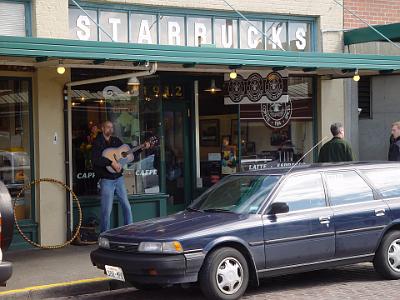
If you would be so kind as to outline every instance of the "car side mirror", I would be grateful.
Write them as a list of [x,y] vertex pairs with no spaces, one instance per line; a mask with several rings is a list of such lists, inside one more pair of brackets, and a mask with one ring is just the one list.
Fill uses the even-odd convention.
[[271,208],[270,206],[269,214],[274,215],[282,213],[286,213],[289,212],[289,207],[286,203],[282,202],[274,202],[276,203],[272,203]]

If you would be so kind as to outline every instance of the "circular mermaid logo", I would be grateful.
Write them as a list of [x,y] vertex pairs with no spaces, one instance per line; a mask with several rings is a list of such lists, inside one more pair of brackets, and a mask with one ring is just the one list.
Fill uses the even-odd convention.
[[231,100],[235,103],[239,103],[243,98],[245,94],[245,83],[243,78],[241,75],[237,75],[237,78],[233,80],[229,80],[228,87],[228,94]]
[[267,103],[261,105],[261,112],[264,122],[269,126],[273,128],[281,128],[287,125],[292,115],[292,104],[290,98],[287,102],[283,102]]
[[246,87],[246,91],[248,99],[252,102],[257,102],[262,98],[263,92],[263,79],[261,75],[257,73],[253,73],[247,78]]
[[272,72],[267,75],[267,77],[265,83],[265,93],[267,97],[270,101],[276,101],[282,96],[284,87],[284,83],[281,75],[277,72]]

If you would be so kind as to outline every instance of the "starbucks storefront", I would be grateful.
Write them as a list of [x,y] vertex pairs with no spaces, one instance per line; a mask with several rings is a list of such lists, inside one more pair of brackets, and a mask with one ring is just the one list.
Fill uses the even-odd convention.
[[[29,178],[54,177],[66,182],[77,193],[83,209],[84,224],[98,224],[100,207],[98,179],[93,172],[91,154],[93,140],[106,120],[113,122],[116,136],[135,147],[154,137],[158,142],[150,149],[142,151],[136,160],[125,166],[124,178],[135,221],[166,215],[184,209],[193,199],[225,176],[238,172],[293,164],[298,161],[309,163],[314,161],[317,150],[304,156],[317,142],[327,135],[330,122],[346,120],[345,87],[351,88],[350,78],[357,68],[361,75],[400,69],[400,59],[393,57],[379,57],[317,52],[316,20],[312,17],[248,14],[249,23],[233,12],[192,10],[171,10],[167,8],[136,7],[127,5],[112,9],[106,5],[87,3],[84,12],[74,6],[69,7],[69,39],[50,39],[0,36],[0,57],[9,63],[29,67],[33,88],[32,111],[33,135],[32,173]],[[53,191],[51,202],[46,187],[41,187],[40,194],[32,189],[31,211],[38,210],[35,220],[39,225],[39,238],[50,244],[66,238],[75,227],[71,217],[75,211],[70,196],[63,191]],[[116,200],[111,223],[115,227],[123,224],[122,212]],[[55,202],[58,206],[50,212],[46,207],[53,207]],[[64,73],[57,73],[59,68],[64,69]],[[53,232],[58,232],[57,238],[53,238]],[[94,24],[97,20],[102,29]],[[44,164],[47,159],[52,165]]]

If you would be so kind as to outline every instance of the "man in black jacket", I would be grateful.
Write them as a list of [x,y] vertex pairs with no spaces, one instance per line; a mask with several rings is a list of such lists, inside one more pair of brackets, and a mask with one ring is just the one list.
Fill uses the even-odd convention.
[[[124,221],[125,225],[132,223],[132,216],[131,207],[127,196],[127,192],[123,176],[122,177],[123,170],[122,166],[116,161],[112,161],[107,158],[102,156],[103,151],[108,148],[113,147],[113,148],[121,146],[124,143],[117,137],[113,136],[114,130],[112,122],[107,121],[102,124],[102,133],[99,133],[93,143],[92,158],[93,165],[97,178],[100,178],[101,196],[101,233],[110,229],[110,216],[112,209],[114,193],[116,193],[120,202],[123,213]],[[112,173],[107,170],[106,166],[111,166],[116,172]],[[149,147],[148,143],[146,143],[145,148]]]
[[388,156],[388,160],[391,161],[400,161],[400,122],[396,122],[392,124],[392,128],[391,131],[393,140],[392,141],[390,145]]

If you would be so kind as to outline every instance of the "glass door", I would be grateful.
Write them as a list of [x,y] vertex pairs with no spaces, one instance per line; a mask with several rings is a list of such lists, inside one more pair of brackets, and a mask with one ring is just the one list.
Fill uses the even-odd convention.
[[166,185],[166,192],[169,196],[168,203],[168,213],[172,213],[183,210],[190,201],[191,189],[190,158],[189,143],[189,133],[188,108],[185,101],[180,101],[168,100],[163,103],[164,127],[165,153]]

